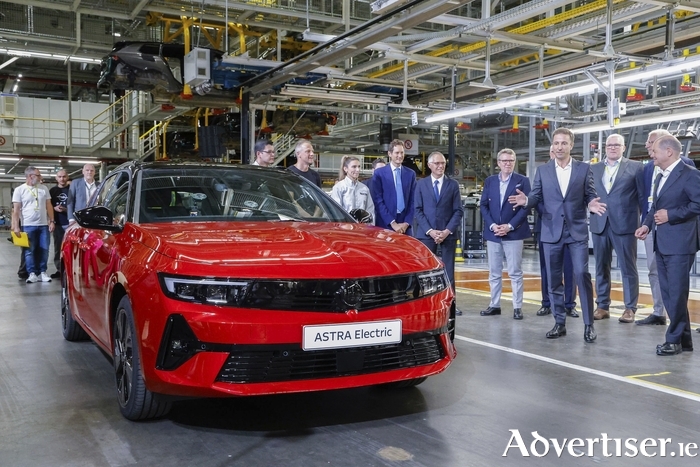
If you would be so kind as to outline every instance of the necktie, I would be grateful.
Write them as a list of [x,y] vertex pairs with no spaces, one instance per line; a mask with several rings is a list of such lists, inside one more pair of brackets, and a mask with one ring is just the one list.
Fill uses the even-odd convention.
[[659,185],[663,176],[663,172],[660,172],[656,177],[654,182],[654,186],[653,201],[655,204],[658,195]]
[[396,194],[397,206],[397,213],[401,213],[405,208],[405,204],[403,192],[402,188],[400,168],[394,169],[395,181]]
[[435,180],[434,185],[434,191],[436,202],[439,200],[439,192],[438,187],[439,181],[437,180]]

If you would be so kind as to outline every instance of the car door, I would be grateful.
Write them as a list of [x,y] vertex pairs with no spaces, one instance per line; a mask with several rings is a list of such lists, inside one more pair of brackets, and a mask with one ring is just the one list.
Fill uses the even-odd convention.
[[[121,234],[99,229],[92,229],[82,228],[79,236],[78,255],[78,262],[80,266],[80,291],[85,308],[82,319],[89,329],[106,347],[110,349],[109,297],[112,285],[112,278],[117,271],[119,260],[116,247]],[[115,222],[125,222],[129,207],[130,183],[130,175],[128,171],[121,171],[109,176],[100,187],[92,205],[109,207],[114,215]]]

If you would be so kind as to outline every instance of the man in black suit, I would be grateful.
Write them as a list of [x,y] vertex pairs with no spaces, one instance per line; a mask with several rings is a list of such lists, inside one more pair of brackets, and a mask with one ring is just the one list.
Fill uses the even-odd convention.
[[622,323],[632,323],[636,312],[639,293],[639,278],[636,264],[637,256],[637,241],[634,234],[640,223],[640,215],[645,199],[643,183],[643,167],[641,162],[627,159],[623,156],[625,148],[624,138],[618,134],[611,134],[606,141],[606,155],[605,160],[591,165],[596,191],[607,207],[607,211],[601,216],[591,216],[590,222],[595,260],[597,308],[594,313],[594,319],[608,319],[610,305],[612,252],[616,252],[621,271],[625,309],[618,321]]
[[435,151],[428,158],[428,165],[431,171],[431,176],[420,179],[416,184],[414,199],[415,203],[415,216],[417,228],[415,237],[428,247],[434,254],[439,244],[441,248],[441,256],[448,277],[454,292],[455,288],[454,270],[455,266],[455,253],[458,230],[461,224],[463,213],[459,185],[456,181],[445,176],[446,160],[442,153]]
[[593,175],[588,164],[573,159],[570,154],[574,144],[574,135],[569,129],[559,128],[553,132],[552,139],[555,155],[555,159],[537,168],[532,190],[528,197],[520,190],[515,190],[519,193],[508,198],[513,207],[522,206],[529,209],[543,202],[544,208],[541,239],[544,245],[550,292],[554,307],[555,326],[545,335],[550,339],[566,336],[566,317],[562,279],[564,254],[566,249],[570,252],[574,268],[574,275],[579,291],[584,324],[584,342],[593,343],[597,337],[593,323],[593,295],[591,277],[588,267],[588,234],[587,211],[601,215],[605,212],[605,204],[600,202],[594,187]]
[[652,145],[652,161],[663,171],[655,177],[655,189],[652,206],[642,226],[634,233],[638,238],[644,240],[652,229],[654,230],[654,247],[663,302],[670,319],[665,342],[657,346],[656,353],[661,356],[675,355],[685,351],[693,351],[690,323],[687,304],[690,284],[689,275],[697,252],[700,248],[700,241],[698,237],[698,215],[700,215],[700,172],[693,167],[689,167],[680,160],[681,144],[674,136],[661,136]]

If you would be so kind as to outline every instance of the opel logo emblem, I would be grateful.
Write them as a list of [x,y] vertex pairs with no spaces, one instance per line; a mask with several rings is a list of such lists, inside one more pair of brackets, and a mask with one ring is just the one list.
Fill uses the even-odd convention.
[[342,299],[344,304],[350,308],[358,308],[362,300],[363,291],[361,286],[357,282],[353,282],[348,284],[343,285],[340,290]]

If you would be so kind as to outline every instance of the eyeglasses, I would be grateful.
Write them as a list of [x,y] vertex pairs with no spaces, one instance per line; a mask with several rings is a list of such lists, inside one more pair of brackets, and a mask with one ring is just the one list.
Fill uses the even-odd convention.
[[515,163],[515,159],[511,159],[505,160],[501,159],[498,161],[507,164],[513,164]]
[[622,147],[624,145],[620,144],[606,144],[605,148],[606,147],[608,149],[618,149]]
[[429,163],[435,165],[439,166],[443,166],[446,165],[446,162],[431,162]]
[[268,151],[270,150],[262,150],[264,151],[259,151],[261,152],[271,154],[276,154],[276,151],[274,150]]

